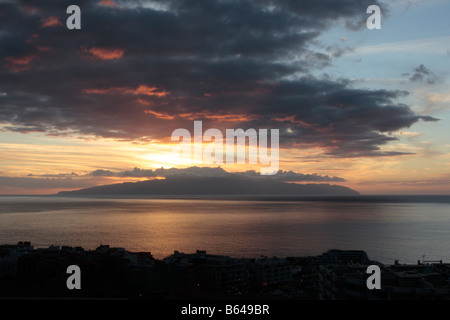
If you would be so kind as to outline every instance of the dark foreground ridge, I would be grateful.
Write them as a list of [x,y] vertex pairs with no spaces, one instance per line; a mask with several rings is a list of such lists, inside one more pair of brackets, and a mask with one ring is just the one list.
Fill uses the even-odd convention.
[[238,177],[209,177],[205,178],[191,177],[169,177],[163,180],[150,180],[132,183],[132,182],[100,186],[71,191],[62,191],[57,194],[62,196],[81,195],[360,195],[357,191],[351,189],[343,186],[326,184],[299,184],[259,179],[255,180]]
[[[209,254],[203,251],[187,254],[176,251],[172,255],[160,260],[153,258],[150,252],[130,252],[124,249],[101,245],[94,250],[86,250],[81,247],[57,246],[36,249],[28,242],[20,242],[14,245],[0,245],[0,298],[86,298],[90,299],[113,298],[163,300],[296,300],[373,300],[421,299],[434,300],[445,300],[450,298],[450,264],[439,261],[419,262],[411,265],[401,264],[396,261],[393,265],[386,265],[370,260],[365,252],[360,250],[341,250],[333,249],[317,256],[279,258],[273,257],[262,257],[257,259],[239,258]],[[381,290],[368,290],[366,283],[369,276],[366,271],[369,265],[378,265],[381,270]],[[66,269],[71,265],[78,265],[81,271],[81,289],[68,290],[66,283],[69,276]]]

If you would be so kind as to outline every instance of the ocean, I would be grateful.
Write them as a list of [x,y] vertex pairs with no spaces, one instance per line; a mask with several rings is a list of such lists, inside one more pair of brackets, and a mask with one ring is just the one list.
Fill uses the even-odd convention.
[[155,258],[162,259],[176,251],[193,253],[197,250],[204,250],[208,253],[238,257],[258,258],[262,256],[277,257],[318,255],[329,249],[356,249],[366,251],[370,259],[390,264],[397,260],[401,263],[415,263],[419,260],[440,260],[450,263],[450,196],[367,196],[327,197],[227,197],[191,198],[86,198],[43,196],[0,196],[0,244],[14,244],[20,241],[29,241],[36,248],[54,245],[81,246],[86,249],[94,249],[101,244],[124,248],[130,251],[150,251]]

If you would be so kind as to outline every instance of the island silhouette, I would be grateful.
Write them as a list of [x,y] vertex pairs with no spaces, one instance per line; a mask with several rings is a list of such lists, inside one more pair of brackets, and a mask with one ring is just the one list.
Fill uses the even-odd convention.
[[57,194],[62,196],[75,195],[153,195],[157,196],[166,195],[359,195],[359,192],[341,185],[325,183],[299,183],[282,181],[276,176],[267,176],[244,174],[229,173],[221,169],[207,172],[215,174],[203,176],[198,174],[200,168],[196,168],[195,174],[190,174],[194,171],[176,171],[177,175],[166,169],[166,173],[171,172],[160,179],[153,179],[136,182],[126,182],[107,185],[97,186],[70,191],[62,191]]

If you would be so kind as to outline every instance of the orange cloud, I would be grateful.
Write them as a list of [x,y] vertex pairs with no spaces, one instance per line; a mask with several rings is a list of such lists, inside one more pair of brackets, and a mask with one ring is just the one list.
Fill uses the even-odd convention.
[[201,118],[221,121],[228,122],[239,122],[255,120],[259,117],[254,115],[253,116],[242,114],[209,114],[205,112],[199,112],[197,113],[187,113],[179,114],[180,117],[185,119],[192,120],[197,120]]
[[144,85],[140,85],[137,89],[133,90],[128,90],[128,93],[135,94],[140,94],[153,96],[154,95],[161,97],[169,94],[169,92],[163,91],[156,91],[159,90],[159,89],[155,87],[148,87]]
[[148,106],[152,105],[152,103],[143,99],[137,99],[136,101],[137,103],[142,105],[144,106]]
[[82,51],[89,54],[93,57],[102,60],[109,60],[118,59],[122,58],[123,55],[125,50],[123,49],[114,49],[104,48],[94,47],[89,49],[85,48],[82,48]]
[[62,24],[57,17],[53,16],[50,17],[41,19],[42,25],[41,23],[41,28],[48,27],[58,26],[62,26]]
[[175,116],[167,114],[168,113],[162,113],[156,112],[152,110],[144,110],[144,113],[148,114],[152,114],[153,115],[157,118],[162,119],[171,120],[175,118]]
[[33,59],[35,59],[36,55],[28,55],[30,56],[14,57],[6,57],[6,61],[9,63],[8,67],[14,71],[12,72],[18,72],[23,71],[29,69],[29,65]]
[[121,87],[115,87],[104,89],[83,89],[81,92],[91,94],[126,94],[139,95],[156,96],[161,97],[170,94],[170,92],[162,91],[156,87],[149,87],[145,85],[141,85],[137,88]]
[[289,122],[293,124],[299,124],[305,127],[313,127],[315,126],[304,121],[295,119],[296,118],[295,115],[290,115],[292,116],[281,117],[283,118],[278,117],[274,118],[275,121],[284,122]]

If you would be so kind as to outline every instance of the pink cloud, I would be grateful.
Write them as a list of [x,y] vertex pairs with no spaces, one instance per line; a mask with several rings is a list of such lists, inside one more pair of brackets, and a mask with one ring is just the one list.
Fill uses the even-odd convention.
[[116,48],[112,49],[108,48],[106,48],[93,47],[89,49],[85,48],[82,48],[82,51],[89,54],[91,57],[102,60],[109,60],[118,59],[122,58],[123,55],[125,50],[124,49]]
[[5,60],[9,63],[8,66],[14,73],[22,71],[30,69],[29,68],[29,64],[34,60],[36,56],[34,55],[27,55],[29,56],[15,57],[5,57],[7,58]]
[[87,89],[83,89],[81,92],[91,94],[125,94],[140,95],[155,96],[162,97],[170,94],[170,92],[162,91],[156,87],[150,87],[145,85],[141,85],[137,88],[123,87],[114,87],[103,89],[93,89],[95,88]]
[[62,24],[60,20],[56,17],[52,16],[50,17],[41,19],[42,25],[41,23],[41,28],[50,27],[58,26],[62,26]]

